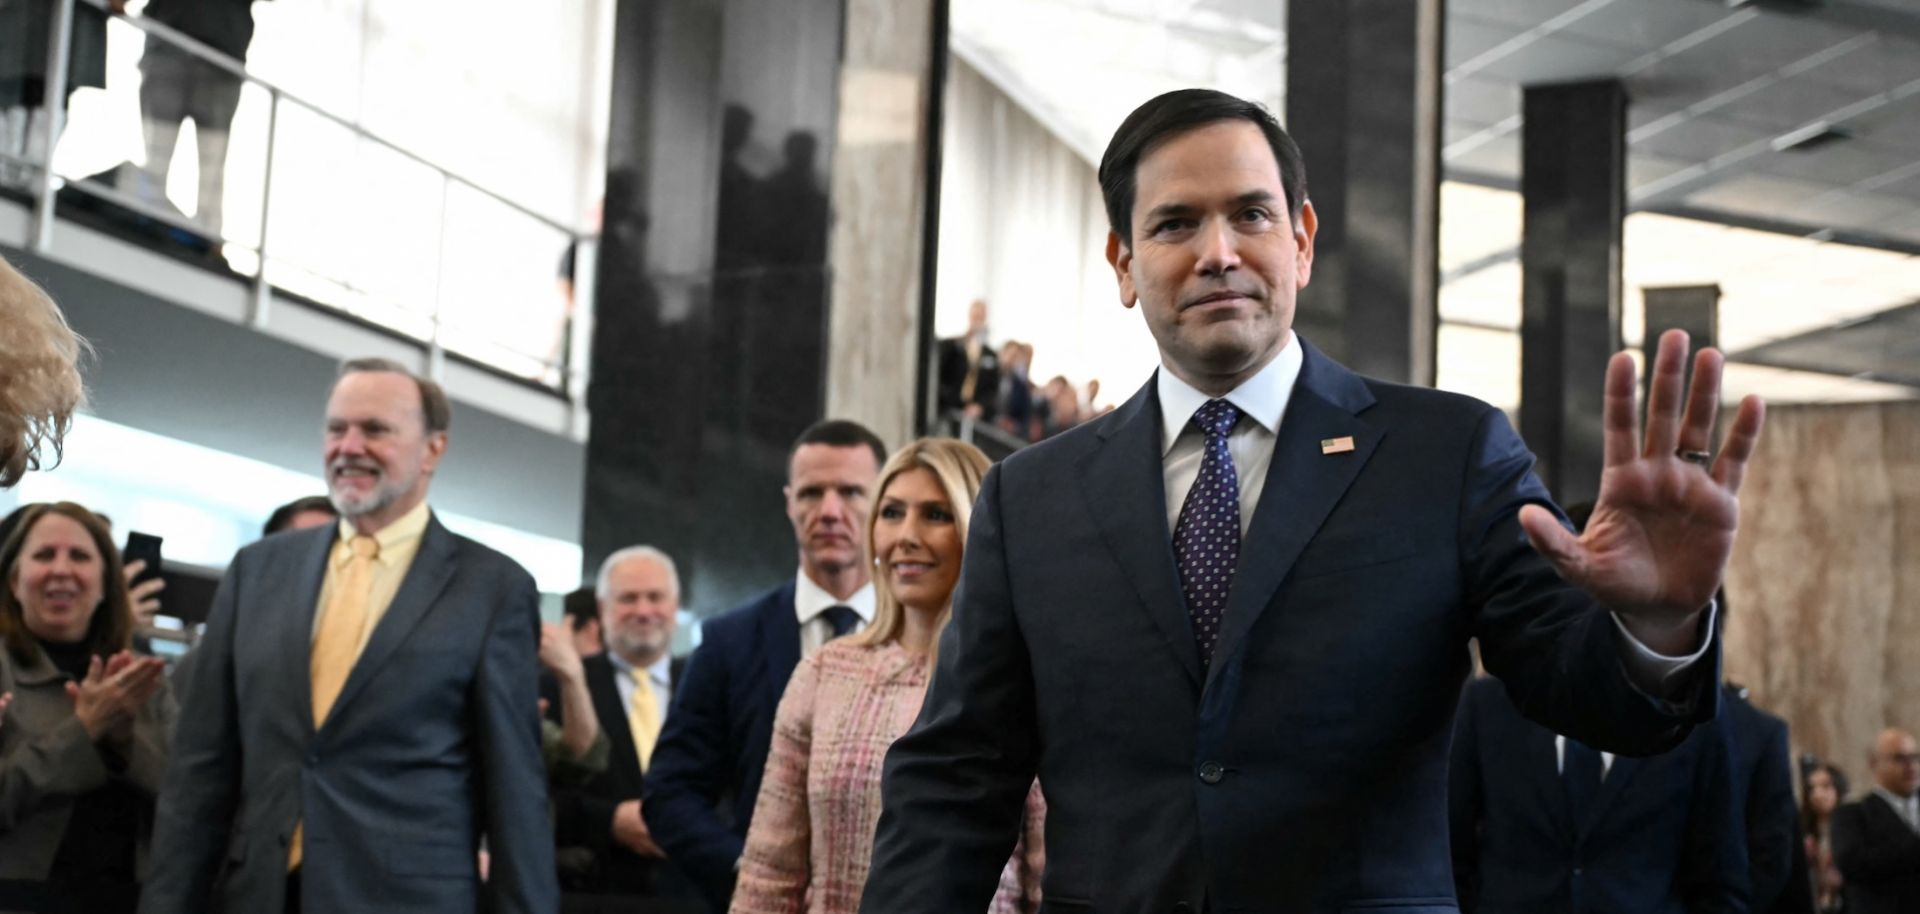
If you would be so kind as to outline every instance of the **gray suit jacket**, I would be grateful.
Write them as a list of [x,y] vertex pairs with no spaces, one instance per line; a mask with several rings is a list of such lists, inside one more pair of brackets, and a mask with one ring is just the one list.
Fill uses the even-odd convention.
[[[302,905],[307,914],[379,911],[467,914],[483,909],[497,914],[551,913],[558,903],[537,716],[537,595],[530,576],[511,559],[450,532],[431,520],[410,570],[351,673],[330,715],[316,733],[312,720],[309,669],[312,623],[335,527],[272,536],[239,552],[222,582],[185,696],[154,835],[154,869],[143,894],[142,914],[202,914],[208,910],[269,914],[283,908],[289,839],[296,822],[304,822]],[[492,857],[490,881],[479,882],[475,850],[485,834]]]

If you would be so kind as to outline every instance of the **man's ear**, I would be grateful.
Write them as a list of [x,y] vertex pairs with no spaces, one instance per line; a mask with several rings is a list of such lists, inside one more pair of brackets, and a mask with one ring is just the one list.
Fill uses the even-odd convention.
[[1128,245],[1115,233],[1110,231],[1106,247],[1106,259],[1115,271],[1119,289],[1120,300],[1123,307],[1132,308],[1137,302],[1137,294],[1130,271],[1130,267],[1133,253]]
[[430,433],[427,440],[428,455],[425,464],[425,471],[430,474],[437,469],[437,465],[443,457],[447,448],[449,439],[446,431]]
[[1296,287],[1306,287],[1310,279],[1314,247],[1314,239],[1317,232],[1317,215],[1310,200],[1302,203],[1300,215],[1294,220],[1294,239],[1297,247],[1296,266]]

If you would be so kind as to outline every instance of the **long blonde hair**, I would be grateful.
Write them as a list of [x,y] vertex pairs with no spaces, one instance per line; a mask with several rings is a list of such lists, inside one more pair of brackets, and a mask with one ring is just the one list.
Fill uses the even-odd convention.
[[[894,454],[881,470],[875,488],[875,510],[870,513],[866,537],[867,553],[871,561],[878,561],[874,535],[879,518],[878,504],[891,483],[902,474],[915,469],[927,469],[938,479],[952,508],[958,535],[964,549],[972,507],[991,461],[975,446],[957,439],[929,437],[913,441]],[[873,622],[853,638],[853,643],[865,646],[879,646],[898,640],[904,628],[905,608],[892,593],[883,574],[874,576],[875,612]],[[934,645],[952,613],[950,594],[935,623]]]

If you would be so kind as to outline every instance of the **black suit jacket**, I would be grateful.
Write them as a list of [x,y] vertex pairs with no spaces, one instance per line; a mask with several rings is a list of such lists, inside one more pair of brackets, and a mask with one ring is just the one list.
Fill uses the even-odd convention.
[[[612,824],[616,809],[624,801],[642,799],[643,773],[628,722],[628,706],[622,701],[613,664],[604,653],[582,660],[586,683],[597,720],[610,745],[607,768],[581,787],[559,790],[556,796],[556,841],[563,846],[584,846],[593,852],[596,867],[580,891],[653,897],[677,896],[691,893],[691,885],[670,862],[637,855],[613,839]],[[670,664],[670,677],[677,687],[684,673],[684,659],[676,658]],[[558,722],[558,704],[550,699],[549,716]]]
[[938,406],[943,411],[958,411],[969,405],[981,406],[984,419],[993,419],[997,411],[1000,389],[1001,371],[997,353],[991,347],[981,346],[975,386],[970,400],[962,396],[969,364],[965,340],[961,339],[944,339],[939,342],[938,375]]
[[1798,809],[1795,798],[1788,727],[1782,719],[1752,705],[1745,696],[1745,690],[1729,685],[1723,693],[1724,723],[1732,738],[1735,754],[1736,795],[1744,798],[1746,839],[1751,878],[1751,909],[1756,912],[1797,911],[1811,904],[1811,886],[1805,882],[1805,867],[1800,867],[1801,884],[1791,886],[1795,852],[1804,853],[1799,834]]
[[1920,834],[1906,824],[1894,808],[1877,794],[1871,793],[1859,801],[1843,805],[1834,812],[1832,830],[1835,860],[1845,880],[1845,897],[1848,914],[1910,914],[1920,910]]
[[[972,516],[962,579],[921,716],[886,759],[883,810],[863,912],[980,911],[1017,837],[1023,798],[1036,772],[1049,801],[1044,907],[1051,912],[1454,910],[1448,850],[1446,762],[1456,698],[1469,669],[1468,638],[1478,636],[1488,668],[1508,679],[1526,713],[1593,744],[1636,755],[1667,750],[1716,709],[1717,653],[1693,671],[1675,704],[1646,697],[1627,681],[1613,620],[1587,596],[1566,584],[1527,543],[1515,516],[1524,503],[1549,503],[1530,456],[1499,410],[1462,396],[1363,379],[1305,344],[1304,360],[1241,555],[1211,666],[1201,666],[1171,549],[1164,491],[1160,408],[1152,381],[1116,411],[1012,456],[987,474]],[[1351,437],[1352,450],[1325,453],[1321,441]]]
[[800,656],[800,631],[796,616],[794,583],[789,582],[740,607],[703,622],[701,643],[688,660],[684,676],[676,681],[670,710],[645,779],[644,817],[655,839],[678,866],[696,881],[715,911],[726,911],[770,748],[775,710]]
[[1478,914],[1529,914],[1552,911],[1574,914],[1730,914],[1748,911],[1746,832],[1729,735],[1719,722],[1698,729],[1676,749],[1647,759],[1616,757],[1584,821],[1574,821],[1559,768],[1555,733],[1522,717],[1496,679],[1479,679],[1465,688],[1456,720],[1450,776],[1455,877],[1462,911]]
[[[430,521],[395,599],[372,633],[328,716],[317,729],[313,724],[309,672],[315,606],[337,529],[331,526],[270,536],[240,551],[223,577],[184,697],[154,831],[154,861],[141,901],[142,914],[202,914],[208,910],[271,914],[284,904],[289,839],[296,822],[303,822],[302,896],[307,914],[404,911],[443,914],[547,914],[558,899],[537,706],[538,595],[531,577],[515,561]],[[476,850],[485,834],[492,858],[489,881],[479,880]]]

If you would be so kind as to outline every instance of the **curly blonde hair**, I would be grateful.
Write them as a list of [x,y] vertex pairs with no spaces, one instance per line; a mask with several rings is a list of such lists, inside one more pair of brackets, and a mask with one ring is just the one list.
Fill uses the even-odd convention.
[[12,487],[28,470],[58,463],[63,439],[70,427],[74,411],[85,404],[85,393],[77,363],[87,348],[87,343],[72,331],[59,309],[43,290],[0,257],[0,488]]

